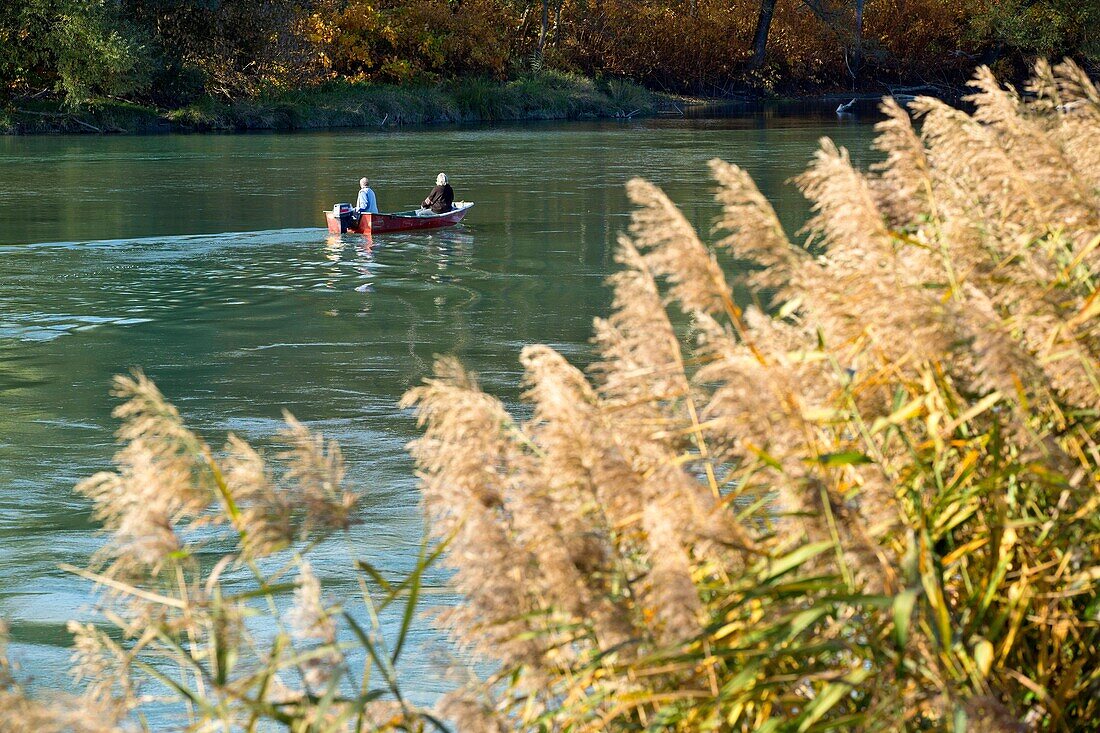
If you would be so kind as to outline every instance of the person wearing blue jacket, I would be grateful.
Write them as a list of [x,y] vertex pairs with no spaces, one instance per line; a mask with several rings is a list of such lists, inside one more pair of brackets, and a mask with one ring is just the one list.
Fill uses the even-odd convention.
[[375,214],[379,213],[377,205],[376,195],[369,185],[368,177],[364,177],[359,180],[361,188],[358,195],[356,209],[359,214],[366,213],[370,213]]

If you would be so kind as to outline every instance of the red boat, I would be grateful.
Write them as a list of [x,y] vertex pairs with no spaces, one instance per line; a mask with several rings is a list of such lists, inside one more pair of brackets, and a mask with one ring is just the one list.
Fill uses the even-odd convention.
[[425,209],[381,214],[361,214],[357,222],[346,215],[342,216],[338,210],[325,211],[329,232],[336,234],[345,233],[374,234],[388,232],[440,228],[454,225],[461,221],[472,206],[474,202],[455,202],[452,211],[437,214]]

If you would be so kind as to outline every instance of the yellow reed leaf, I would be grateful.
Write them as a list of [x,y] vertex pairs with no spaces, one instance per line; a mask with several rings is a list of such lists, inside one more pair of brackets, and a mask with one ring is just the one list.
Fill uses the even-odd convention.
[[892,425],[899,425],[915,417],[923,412],[925,408],[924,400],[924,396],[919,396],[896,410],[887,417],[876,420],[872,427],[872,433],[876,433]]
[[961,415],[952,421],[944,428],[943,433],[948,434],[952,433],[959,427],[969,422],[995,405],[1002,399],[1003,395],[998,391],[994,391],[973,405]]
[[945,569],[950,567],[976,550],[986,545],[989,541],[989,537],[980,537],[964,544],[960,546],[945,556],[941,561]]
[[972,656],[980,674],[983,679],[988,677],[992,665],[994,653],[993,645],[987,639],[980,639],[975,645]]

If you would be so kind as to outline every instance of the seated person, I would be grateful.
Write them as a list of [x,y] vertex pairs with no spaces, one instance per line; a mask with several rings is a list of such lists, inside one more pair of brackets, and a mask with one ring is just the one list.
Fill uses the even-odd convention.
[[357,214],[368,213],[376,214],[379,213],[375,194],[369,186],[369,182],[368,178],[364,177],[359,180],[361,188],[359,192],[356,207]]
[[424,208],[430,208],[432,212],[439,214],[448,212],[453,209],[454,193],[452,188],[449,184],[446,174],[441,173],[437,176],[436,185],[422,204]]

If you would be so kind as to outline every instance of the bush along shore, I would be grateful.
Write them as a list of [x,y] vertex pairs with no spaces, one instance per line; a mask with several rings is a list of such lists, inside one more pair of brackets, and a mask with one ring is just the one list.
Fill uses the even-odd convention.
[[177,109],[165,110],[109,99],[78,106],[66,106],[56,102],[27,100],[0,110],[0,132],[11,134],[62,133],[137,133],[316,129],[350,127],[360,128],[488,121],[599,118],[628,118],[649,115],[663,108],[675,109],[676,99],[620,79],[594,80],[571,74],[544,72],[502,82],[481,77],[433,85],[393,85],[339,81],[303,90],[274,92],[229,102],[207,97]]

